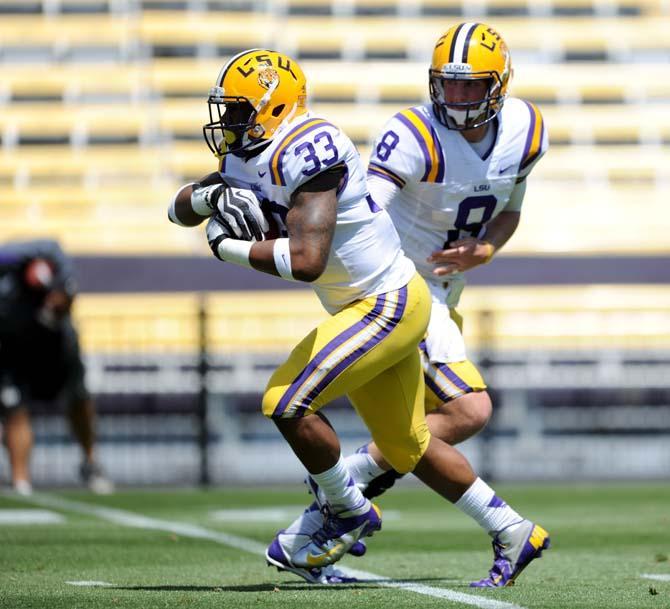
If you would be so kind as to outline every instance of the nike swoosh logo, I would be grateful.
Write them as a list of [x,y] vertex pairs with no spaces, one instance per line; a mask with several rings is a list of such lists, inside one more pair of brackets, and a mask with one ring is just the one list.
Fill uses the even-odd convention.
[[261,178],[265,176],[267,172],[263,172],[259,171],[258,174],[260,178],[261,176]]
[[326,565],[326,559],[343,553],[344,544],[340,542],[328,551],[318,555],[310,554],[312,553],[307,554],[306,559],[307,563],[311,566],[316,567],[321,567]]
[[499,174],[505,173],[506,172],[514,166],[515,165],[511,165],[499,170]]

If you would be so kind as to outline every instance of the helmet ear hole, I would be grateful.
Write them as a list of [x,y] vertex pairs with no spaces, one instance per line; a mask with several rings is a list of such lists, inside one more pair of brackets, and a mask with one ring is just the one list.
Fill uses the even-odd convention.
[[272,110],[272,116],[276,118],[277,117],[282,113],[285,107],[285,104],[281,104],[277,106]]

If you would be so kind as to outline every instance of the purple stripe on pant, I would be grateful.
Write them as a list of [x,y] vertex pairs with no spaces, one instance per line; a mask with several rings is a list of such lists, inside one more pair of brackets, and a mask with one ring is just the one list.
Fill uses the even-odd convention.
[[385,295],[380,295],[377,299],[375,306],[363,319],[341,333],[329,342],[308,364],[295,379],[282,397],[274,411],[272,416],[277,417],[282,415],[290,403],[291,400],[298,391],[302,385],[324,360],[336,349],[350,338],[375,321],[382,311],[385,303]]
[[284,413],[304,383],[323,362],[329,356],[338,348],[353,336],[374,324],[380,325],[381,330],[335,365],[317,384],[302,401],[296,411],[296,417],[304,416],[315,398],[325,390],[331,382],[384,339],[397,325],[402,318],[406,306],[407,296],[407,288],[403,287],[398,292],[398,301],[390,318],[380,316],[387,301],[387,294],[378,296],[374,307],[365,317],[329,342],[305,368],[296,378],[282,397],[272,416],[279,417]]
[[373,336],[361,346],[357,348],[344,359],[339,362],[310,392],[298,409],[297,416],[304,416],[304,415],[314,399],[325,390],[328,385],[347,368],[352,365],[379,343],[394,329],[402,318],[406,305],[407,289],[408,288],[404,287],[398,291],[399,295],[398,301],[393,312],[389,318],[385,318],[380,322],[374,321],[381,325],[381,330]]

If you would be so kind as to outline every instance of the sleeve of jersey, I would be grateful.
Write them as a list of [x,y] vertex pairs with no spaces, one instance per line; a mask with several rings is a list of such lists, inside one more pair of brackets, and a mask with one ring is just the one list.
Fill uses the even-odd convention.
[[335,165],[342,163],[348,156],[348,148],[353,146],[350,140],[334,125],[320,118],[314,118],[303,122],[286,133],[275,149],[270,160],[271,179],[273,184],[285,187],[292,193],[305,183],[311,180],[320,173],[329,169]]
[[533,104],[529,102],[524,102],[528,110],[528,122],[526,126],[525,142],[521,161],[519,166],[518,181],[525,179],[530,173],[540,159],[547,151],[549,144],[548,134],[543,117],[539,109]]
[[408,181],[421,182],[442,182],[444,178],[444,157],[439,140],[432,127],[421,113],[412,108],[397,114],[388,122],[375,142],[371,151],[368,169],[368,176],[384,179],[402,189]]

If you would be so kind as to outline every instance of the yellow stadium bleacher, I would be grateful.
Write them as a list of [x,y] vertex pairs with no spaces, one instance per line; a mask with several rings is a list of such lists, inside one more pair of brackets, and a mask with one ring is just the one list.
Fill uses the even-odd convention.
[[[464,292],[459,309],[465,320],[464,330],[468,347],[475,351],[483,347],[494,347],[500,351],[535,349],[621,348],[670,349],[670,289],[666,286],[647,286],[567,285],[563,286],[546,286],[539,291],[536,286],[490,287],[469,286]],[[84,351],[97,353],[127,351],[137,353],[159,349],[166,352],[195,352],[199,345],[197,315],[202,297],[194,294],[110,295],[83,294],[75,302],[75,315],[81,335]],[[237,353],[264,352],[286,353],[327,315],[311,290],[282,292],[273,291],[210,293],[203,300],[208,319],[207,334],[208,345],[212,350]],[[482,314],[494,312],[493,324],[482,323]]]
[[[4,141],[51,139],[69,140],[75,145],[97,140],[122,142],[128,140],[146,144],[157,143],[166,137],[199,139],[202,125],[209,120],[206,103],[199,99],[169,99],[161,103],[113,104],[25,104],[9,106],[0,116],[0,129]],[[670,140],[670,114],[663,103],[615,105],[609,104],[574,105],[569,107],[548,105],[542,108],[546,124],[554,142],[578,144],[603,143],[652,144]],[[315,113],[326,116],[345,131],[350,138],[358,143],[369,143],[374,139],[388,119],[404,106],[393,104],[387,109],[374,104],[314,103],[310,106]],[[47,112],[50,120],[44,119]]]
[[138,39],[136,18],[132,14],[120,15],[65,15],[58,16],[37,14],[39,15],[4,15],[0,22],[0,49],[10,47],[17,48],[34,46],[39,47],[48,47],[61,52],[78,46],[115,48],[122,51],[129,51]]
[[[5,61],[0,85],[2,150],[0,154],[0,192],[4,213],[0,239],[28,232],[57,235],[74,252],[206,253],[198,231],[184,231],[165,223],[165,206],[180,182],[196,178],[214,169],[215,161],[201,140],[201,125],[208,120],[205,98],[221,67],[234,49],[268,45],[305,56],[300,62],[308,76],[313,111],[327,116],[359,144],[365,160],[371,141],[394,112],[427,98],[427,66],[434,38],[449,25],[464,18],[453,14],[427,17],[431,12],[481,13],[504,34],[511,47],[516,71],[511,94],[539,102],[554,145],[531,179],[522,227],[508,248],[510,252],[667,252],[662,223],[645,220],[662,216],[670,175],[670,153],[665,143],[670,140],[670,83],[658,59],[668,56],[670,41],[664,34],[670,21],[664,0],[610,2],[598,0],[549,0],[540,5],[529,0],[487,0],[472,4],[454,0],[353,0],[343,3],[326,0],[291,0],[263,11],[239,3],[235,11],[205,11],[203,3],[191,3],[196,10],[164,10],[158,1],[98,14],[58,14],[77,8],[67,1],[49,3],[49,14],[4,16],[0,23],[0,50],[49,47],[62,62],[34,65]],[[66,51],[107,46],[129,61],[73,62]],[[580,55],[634,61],[563,61]],[[326,8],[335,16],[290,15],[291,11],[319,11]],[[577,19],[559,13],[592,11],[595,18]],[[645,215],[630,213],[637,201],[645,200]],[[168,57],[181,47],[198,57]],[[396,57],[393,61],[363,61],[369,56]],[[326,61],[312,58],[321,54],[350,60]],[[364,12],[384,14],[354,18]]]
[[404,2],[400,0],[355,0],[345,3],[335,0],[286,0],[286,12],[295,14],[300,13],[339,14],[396,13],[402,15],[423,13],[432,15],[441,14],[466,16],[473,11],[473,5],[478,14],[487,15],[490,20],[500,15],[509,14],[548,15],[553,13],[582,16],[586,14],[605,15],[639,13],[643,15],[656,15],[667,14],[668,6],[661,0],[635,0],[609,1],[587,0],[548,0],[541,2],[530,0],[480,0],[475,3],[464,0],[417,0],[413,2]]
[[[125,97],[132,101],[154,97],[188,96],[204,100],[226,58],[215,59],[158,59],[149,64],[87,66],[58,64],[45,71],[10,65],[3,67],[2,87],[5,98],[58,97],[71,102],[90,96],[103,103],[106,95]],[[636,74],[634,80],[623,78],[621,65],[602,63],[572,63],[555,65],[549,70],[543,65],[514,61],[515,71],[511,89],[513,95],[527,99],[563,103],[598,102],[621,103],[631,101],[650,102],[670,99],[670,79],[662,78],[662,67],[652,63],[626,64],[626,73]],[[308,60],[301,63],[308,78],[309,95],[314,99],[372,102],[412,101],[419,103],[427,98],[427,62],[329,62]]]
[[[70,252],[107,252],[174,254],[207,254],[207,248],[199,230],[185,230],[170,224],[166,218],[166,209],[177,187],[176,181],[157,184],[79,188],[61,188],[1,189],[0,196],[3,201],[3,221],[0,231],[0,239],[17,238],[27,234],[58,237]],[[582,254],[635,253],[658,254],[667,251],[667,227],[661,219],[666,217],[667,189],[654,185],[569,182],[537,178],[529,182],[521,225],[505,250],[512,254],[563,253]],[[644,213],[639,213],[640,200],[644,202]]]
[[[394,16],[360,18],[346,17],[329,18],[306,16],[283,18],[271,13],[242,12],[218,13],[160,11],[120,15],[65,15],[57,17],[38,15],[6,16],[0,23],[0,48],[47,47],[58,53],[78,47],[111,47],[123,56],[142,47],[192,47],[210,53],[220,47],[226,49],[276,47],[290,54],[304,57],[328,55],[344,59],[360,59],[381,56],[416,59],[427,55],[438,35],[449,25],[458,20],[452,17],[442,20],[413,17],[399,19]],[[531,28],[527,18],[501,16],[495,18],[496,28],[503,33],[510,47],[517,53],[532,53],[559,59],[565,54],[610,57],[620,57],[632,52],[668,52],[670,41],[665,35],[670,23],[669,16],[596,17],[586,20],[555,17],[533,17]]]

